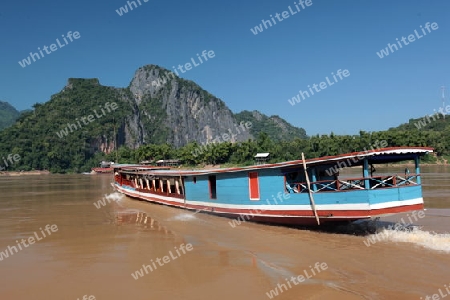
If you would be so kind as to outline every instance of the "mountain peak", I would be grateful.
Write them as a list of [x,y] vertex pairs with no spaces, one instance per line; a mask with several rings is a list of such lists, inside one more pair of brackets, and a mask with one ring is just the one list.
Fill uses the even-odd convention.
[[71,89],[75,86],[80,86],[84,87],[87,86],[100,86],[100,84],[99,79],[95,78],[85,79],[87,78],[69,78],[65,87],[64,88],[65,90],[70,89]]

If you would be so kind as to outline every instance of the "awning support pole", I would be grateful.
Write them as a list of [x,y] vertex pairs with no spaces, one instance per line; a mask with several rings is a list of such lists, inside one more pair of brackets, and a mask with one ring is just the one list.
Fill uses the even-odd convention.
[[303,166],[306,178],[308,188],[309,196],[311,203],[312,208],[318,225],[320,225],[320,221],[316,210],[315,203],[311,190],[310,182],[309,177],[307,171],[305,159],[304,154],[302,151],[302,156]]

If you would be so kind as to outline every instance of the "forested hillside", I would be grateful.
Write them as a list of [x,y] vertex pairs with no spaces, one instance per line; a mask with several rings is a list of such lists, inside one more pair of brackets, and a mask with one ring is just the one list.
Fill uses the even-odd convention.
[[20,115],[20,112],[18,111],[11,105],[9,103],[0,101],[0,130],[4,130],[3,129],[12,125]]
[[[75,79],[70,79],[68,84],[62,92],[54,96],[46,104],[35,104],[32,111],[23,113],[14,125],[0,132],[0,153],[5,156],[9,154],[19,154],[21,158],[19,163],[14,165],[9,169],[30,170],[39,170],[46,169],[55,172],[77,172],[88,170],[87,165],[95,163],[91,160],[96,152],[103,150],[113,149],[114,133],[114,125],[118,131],[123,119],[132,112],[131,106],[122,100],[119,92],[113,88],[100,86],[97,80]],[[116,102],[120,108],[104,115],[100,112],[106,102]],[[100,117],[91,122],[83,122],[79,119],[84,116],[95,115],[94,109]],[[106,149],[101,145],[109,145]],[[64,129],[68,134],[61,133]],[[69,125],[72,125],[71,129],[67,129]]]
[[[240,142],[246,141],[266,132],[268,139],[278,140],[282,138],[290,141],[307,137],[304,129],[294,127],[279,117],[269,117],[257,112],[234,115],[222,100],[215,97],[194,83],[169,74],[169,71],[154,65],[150,65],[138,69],[127,88],[118,88],[102,86],[97,79],[69,79],[67,85],[47,102],[33,105],[33,110],[23,113],[14,125],[0,132],[0,157],[6,157],[10,154],[20,155],[20,162],[8,166],[8,170],[40,170],[45,169],[59,173],[88,171],[108,155],[112,159],[121,162],[137,162],[141,159],[147,159],[157,157],[173,158],[180,157],[188,164],[225,162],[248,163],[252,160],[254,147],[250,142],[246,151],[243,147],[236,149]],[[219,146],[209,144],[216,140],[225,141]],[[241,123],[251,125],[244,130],[240,127]]]
[[445,117],[441,114],[436,114],[432,115],[428,115],[418,119],[411,119],[406,123],[394,128],[390,128],[388,131],[389,134],[398,137],[395,142],[399,143],[403,143],[407,140],[416,145],[427,145],[434,148],[438,156],[450,156],[450,115]]
[[235,115],[236,119],[240,122],[245,122],[250,121],[252,124],[250,131],[250,133],[257,137],[259,132],[265,132],[269,137],[271,139],[275,141],[291,141],[298,137],[302,139],[307,138],[306,131],[302,128],[300,128],[293,126],[278,116],[274,116],[268,117],[255,110],[251,112],[249,111],[243,111]]

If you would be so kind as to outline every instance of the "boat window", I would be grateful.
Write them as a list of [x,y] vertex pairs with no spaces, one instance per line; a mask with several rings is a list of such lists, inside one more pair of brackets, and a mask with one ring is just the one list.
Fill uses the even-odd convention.
[[216,176],[214,175],[212,175],[208,177],[209,182],[210,196],[211,199],[217,199],[216,190]]
[[318,168],[317,177],[316,179],[317,181],[334,180],[339,176],[339,169],[337,165],[326,165]]
[[286,173],[285,176],[285,192],[288,193],[297,193],[301,192],[302,188],[301,189],[302,185],[300,184],[306,181],[306,177],[299,171],[291,171],[293,172]]
[[194,176],[193,179],[193,183],[196,184],[196,180],[197,182],[196,177],[197,176]]

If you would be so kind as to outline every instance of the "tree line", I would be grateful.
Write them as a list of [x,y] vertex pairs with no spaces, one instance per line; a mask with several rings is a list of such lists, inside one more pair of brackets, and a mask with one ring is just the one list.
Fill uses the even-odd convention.
[[[301,152],[305,154],[306,158],[311,158],[351,152],[359,152],[376,148],[380,145],[387,145],[387,147],[406,146],[435,146],[438,156],[450,155],[450,139],[445,142],[441,133],[433,132],[407,131],[391,130],[380,132],[370,132],[360,131],[358,135],[316,135],[303,139],[297,138],[291,141],[273,141],[264,131],[255,139],[250,139],[244,142],[234,143],[226,142],[203,145],[193,142],[181,148],[175,148],[168,144],[159,145],[151,144],[134,149],[123,147],[106,155],[98,156],[99,160],[103,159],[123,163],[138,163],[145,160],[176,159],[181,160],[182,164],[190,166],[227,164],[236,165],[250,165],[255,163],[255,154],[262,152],[270,152],[268,163],[273,163],[301,159]],[[436,155],[429,155],[424,158],[425,162],[436,162]],[[203,151],[198,151],[199,147]]]

